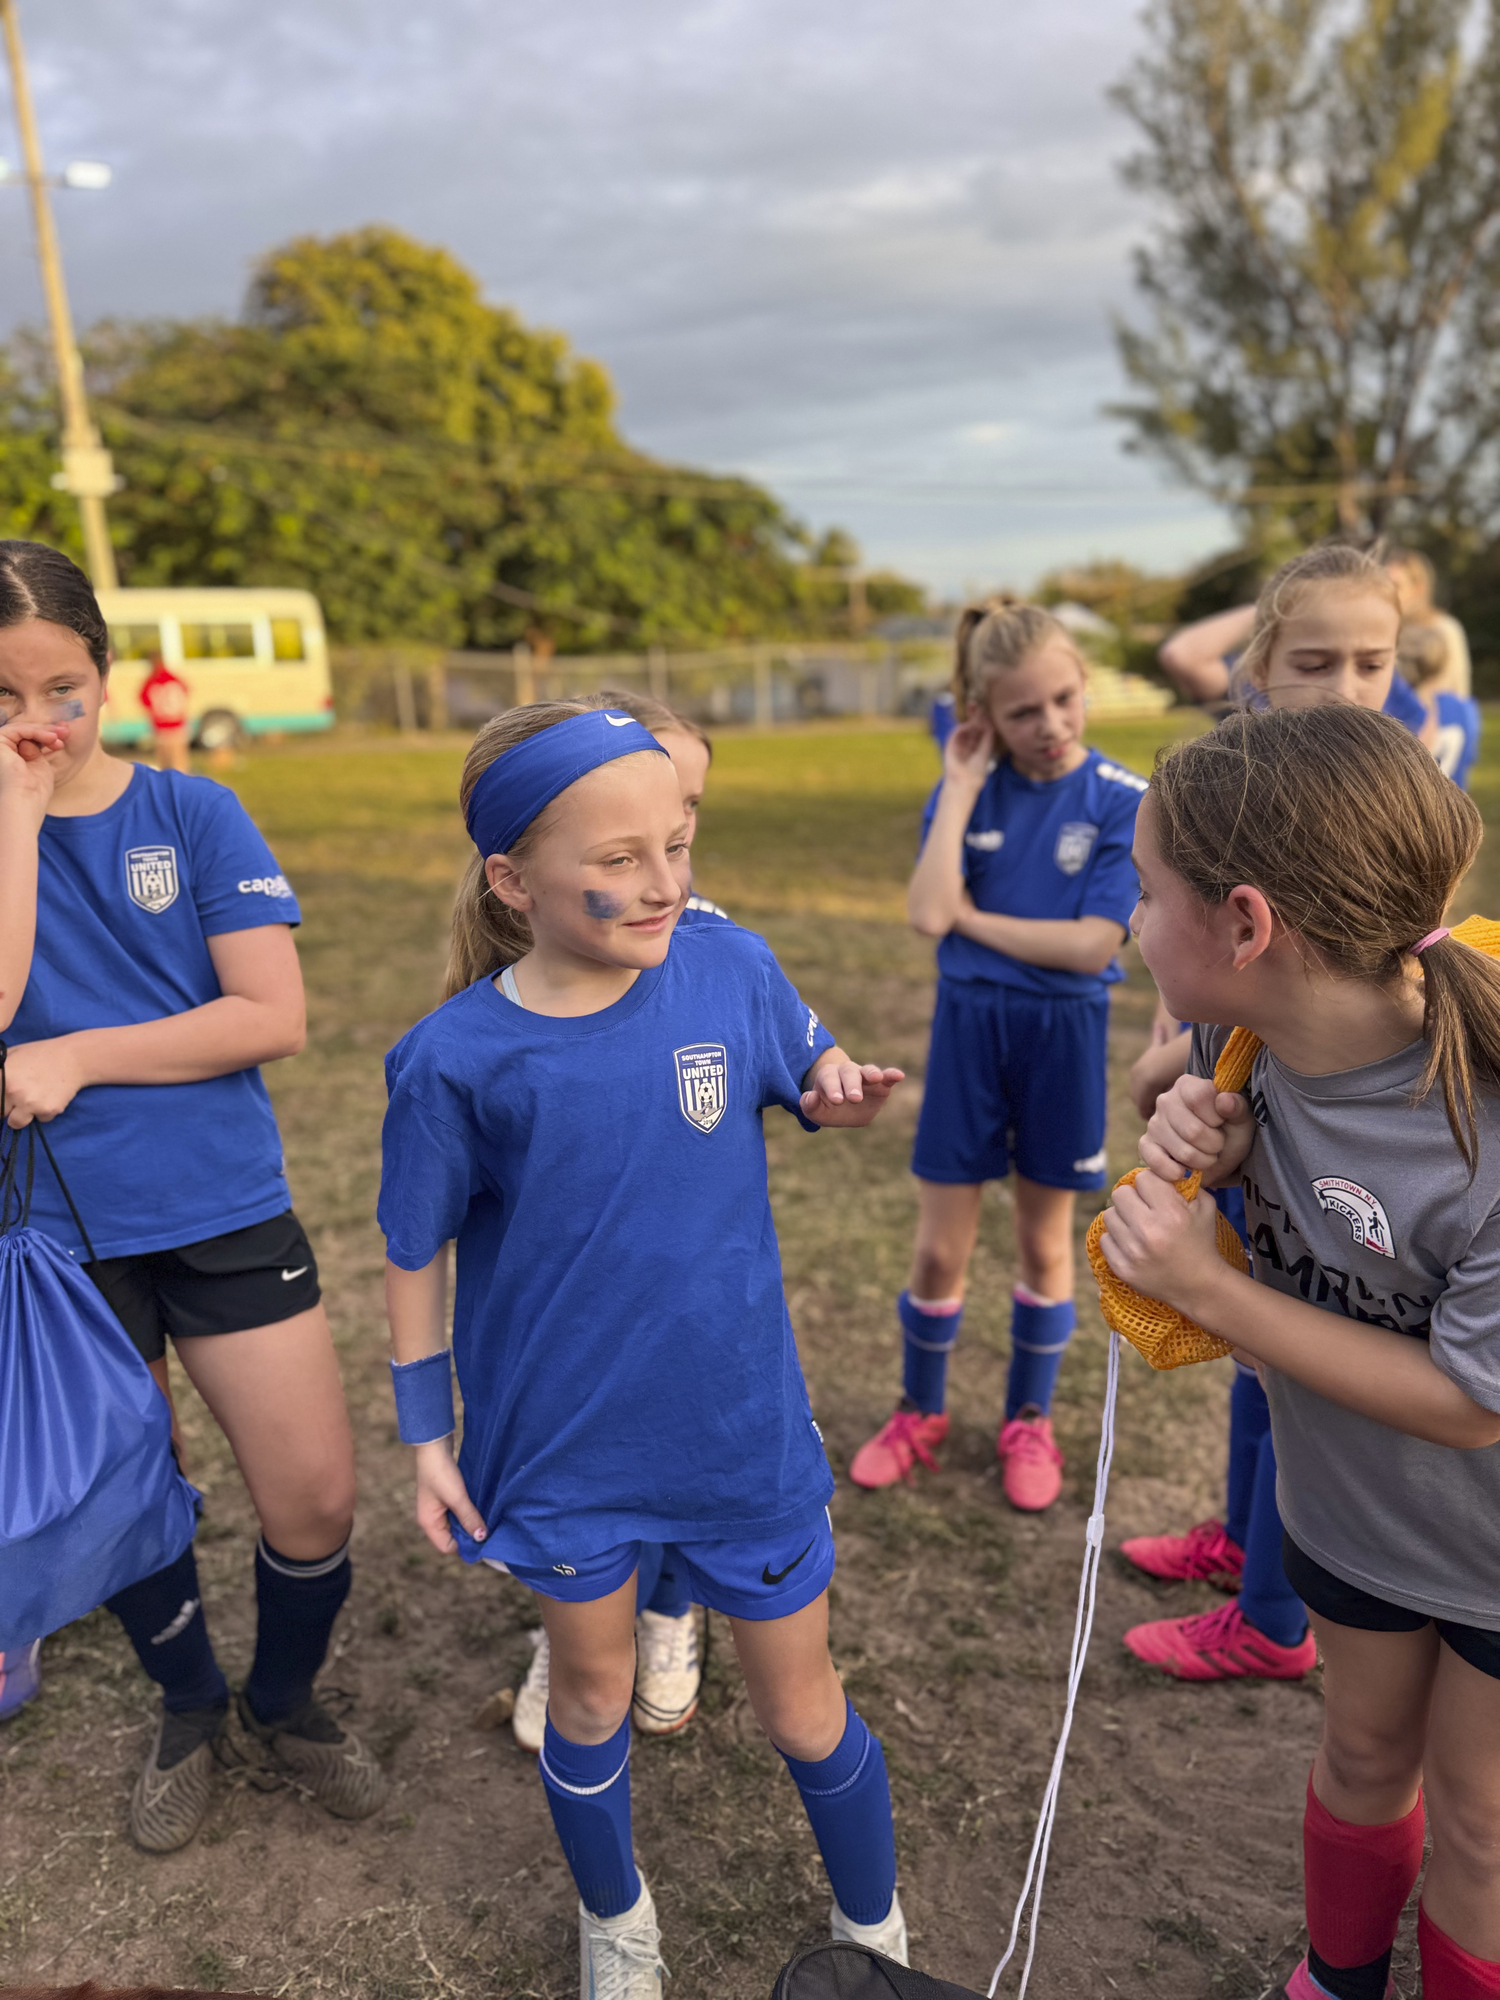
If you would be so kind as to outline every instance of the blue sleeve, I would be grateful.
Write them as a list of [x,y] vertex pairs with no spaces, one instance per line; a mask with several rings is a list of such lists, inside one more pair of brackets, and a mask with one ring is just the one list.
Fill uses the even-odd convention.
[[1139,881],[1132,858],[1133,835],[1139,796],[1126,792],[1119,809],[1103,827],[1089,860],[1088,871],[1082,894],[1080,916],[1100,916],[1118,923],[1128,931],[1130,918],[1139,897]]
[[206,779],[189,779],[183,797],[183,816],[192,828],[191,878],[193,898],[205,938],[273,924],[299,925],[301,918],[296,899],[270,848],[236,796],[226,788]]
[[801,1115],[799,1104],[803,1078],[821,1053],[835,1045],[835,1038],[791,985],[768,947],[757,938],[761,954],[761,997],[763,1060],[760,1100],[762,1110],[776,1104],[793,1113],[809,1132],[820,1129]]
[[1383,707],[1383,712],[1397,720],[1414,733],[1420,734],[1427,720],[1427,711],[1425,705],[1412,687],[1398,673],[1393,675],[1389,692]]
[[390,1095],[382,1136],[382,1177],[376,1219],[387,1240],[387,1257],[401,1269],[422,1270],[458,1234],[474,1194],[480,1190],[466,1133],[434,1112],[419,1095],[409,1075],[402,1074],[394,1060],[402,1053],[400,1044],[386,1063]]

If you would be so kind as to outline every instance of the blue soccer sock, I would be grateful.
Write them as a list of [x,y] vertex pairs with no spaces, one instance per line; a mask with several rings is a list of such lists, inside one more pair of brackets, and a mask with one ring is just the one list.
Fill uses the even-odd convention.
[[145,1673],[162,1688],[164,1708],[177,1714],[227,1704],[229,1689],[213,1653],[202,1606],[193,1547],[191,1543],[173,1563],[116,1593],[106,1603],[124,1627]]
[[1006,1401],[1007,1422],[1030,1404],[1045,1415],[1049,1410],[1059,1369],[1076,1321],[1074,1301],[1051,1302],[1018,1285],[1014,1287],[1011,1326],[1012,1351]]
[[1268,1428],[1259,1441],[1239,1601],[1240,1609],[1247,1622],[1277,1645],[1300,1645],[1308,1629],[1307,1611],[1288,1581],[1282,1561],[1283,1531],[1276,1500],[1276,1465],[1272,1435]]
[[643,1607],[656,1614],[676,1618],[684,1617],[692,1608],[692,1598],[686,1572],[676,1551],[668,1548],[656,1584]]
[[963,1317],[963,1300],[924,1301],[920,1306],[906,1290],[897,1298],[898,1313],[903,1333],[903,1385],[905,1397],[920,1411],[936,1415],[944,1410],[948,1361],[956,1341]]
[[896,1884],[896,1857],[888,1780],[881,1745],[851,1705],[847,1703],[845,1731],[836,1749],[824,1760],[808,1762],[782,1754],[801,1795],[837,1904],[847,1917],[859,1924],[880,1924],[889,1914]]
[[[1231,1389],[1225,1532],[1242,1550],[1247,1548],[1258,1468],[1260,1444],[1269,1432],[1269,1408],[1265,1394],[1255,1370],[1237,1362]],[[1276,1560],[1280,1562],[1280,1545],[1278,1539]]]
[[554,1825],[583,1904],[597,1918],[615,1917],[634,1907],[642,1889],[632,1853],[629,1764],[630,1728],[628,1716],[614,1735],[598,1745],[578,1745],[561,1736],[548,1715],[539,1765]]
[[636,1615],[651,1607],[653,1597],[659,1589],[667,1549],[664,1544],[644,1542],[639,1545],[640,1551],[636,1573]]
[[294,1715],[311,1697],[314,1679],[325,1658],[334,1622],[349,1592],[353,1574],[346,1542],[328,1556],[310,1561],[296,1561],[271,1548],[262,1535],[256,1549],[255,1570],[258,1611],[257,1641],[253,1663],[244,1688],[245,1698],[258,1721],[268,1725]]

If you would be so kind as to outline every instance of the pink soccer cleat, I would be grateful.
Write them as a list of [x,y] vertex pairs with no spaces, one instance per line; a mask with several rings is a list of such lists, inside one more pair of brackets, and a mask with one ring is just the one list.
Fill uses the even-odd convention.
[[898,1408],[878,1433],[858,1450],[850,1466],[850,1479],[857,1485],[872,1490],[887,1487],[901,1480],[914,1484],[914,1465],[919,1460],[929,1471],[939,1469],[932,1451],[943,1443],[948,1435],[949,1421],[945,1413],[932,1414]]
[[996,1449],[1003,1468],[1003,1490],[1009,1503],[1020,1511],[1039,1512],[1051,1506],[1059,1496],[1064,1459],[1055,1443],[1050,1419],[1030,1404],[1015,1417],[1004,1424],[998,1436]]
[[1153,1621],[1133,1627],[1124,1634],[1123,1643],[1137,1658],[1182,1680],[1208,1681],[1234,1678],[1299,1679],[1316,1665],[1316,1643],[1310,1630],[1296,1646],[1282,1646],[1259,1632],[1245,1620],[1236,1601],[1216,1611],[1191,1617]]
[[1204,1581],[1232,1593],[1239,1591],[1243,1571],[1244,1550],[1228,1536],[1219,1520],[1204,1520],[1181,1535],[1137,1536],[1122,1542],[1119,1552],[1137,1568],[1154,1577],[1168,1581]]

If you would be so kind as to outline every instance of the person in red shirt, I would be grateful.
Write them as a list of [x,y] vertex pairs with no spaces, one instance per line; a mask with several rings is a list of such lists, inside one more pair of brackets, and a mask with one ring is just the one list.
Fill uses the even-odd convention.
[[156,656],[151,671],[141,688],[139,697],[152,722],[156,760],[160,768],[182,771],[189,771],[188,742],[189,690],[187,683]]

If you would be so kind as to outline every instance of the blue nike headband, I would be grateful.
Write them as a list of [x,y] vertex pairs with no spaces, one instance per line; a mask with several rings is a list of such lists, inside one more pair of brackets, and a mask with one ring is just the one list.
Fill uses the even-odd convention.
[[468,832],[482,856],[508,853],[521,834],[559,794],[591,770],[622,757],[644,751],[667,755],[658,741],[636,720],[617,711],[595,710],[544,728],[504,752],[478,779],[465,809]]

